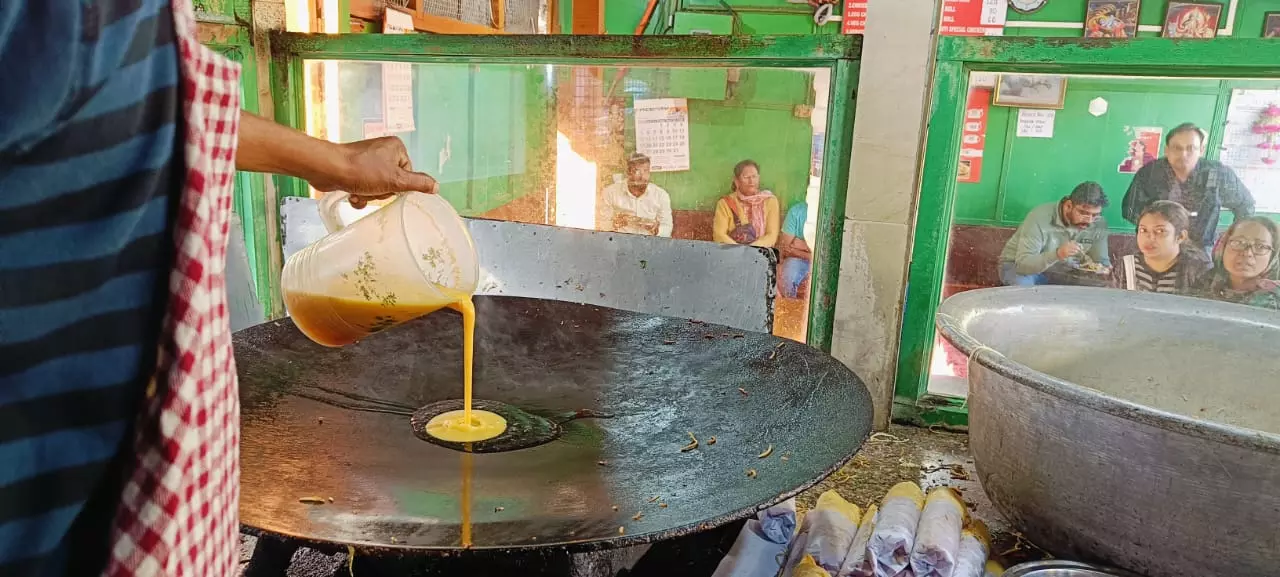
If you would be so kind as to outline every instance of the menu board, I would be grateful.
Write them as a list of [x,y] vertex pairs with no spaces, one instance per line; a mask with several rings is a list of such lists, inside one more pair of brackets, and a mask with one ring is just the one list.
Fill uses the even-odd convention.
[[842,34],[864,34],[866,26],[868,0],[845,0],[842,15]]
[[637,152],[647,155],[651,161],[651,171],[656,172],[665,172],[686,170],[690,169],[690,154],[687,98],[665,98],[663,99],[638,99],[634,101],[636,144]]
[[1007,0],[943,0],[941,22],[939,33],[944,36],[1001,36],[1006,22],[1007,12]]

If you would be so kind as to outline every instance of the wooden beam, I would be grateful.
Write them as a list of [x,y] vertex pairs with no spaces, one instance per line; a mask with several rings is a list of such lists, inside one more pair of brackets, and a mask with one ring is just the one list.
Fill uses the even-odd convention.
[[483,25],[464,22],[450,18],[442,17],[420,12],[414,14],[415,29],[438,34],[457,34],[482,35],[503,34],[499,30]]
[[604,0],[574,0],[572,7],[572,34],[579,35],[600,35],[605,33],[604,26],[604,15],[605,7]]
[[[410,5],[414,15],[414,25],[417,30],[430,33],[443,34],[489,35],[503,33],[499,30],[488,26],[464,22],[455,19],[428,14],[421,10],[420,2],[413,0]],[[367,20],[380,22],[383,16],[377,9],[373,0],[349,0],[351,16]]]
[[493,24],[495,29],[500,32],[505,31],[505,0],[491,0],[491,5],[493,13]]

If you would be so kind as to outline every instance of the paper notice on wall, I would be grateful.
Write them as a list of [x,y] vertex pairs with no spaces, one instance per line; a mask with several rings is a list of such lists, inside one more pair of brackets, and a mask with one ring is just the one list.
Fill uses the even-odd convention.
[[842,15],[842,30],[843,34],[864,34],[866,25],[868,0],[845,0]]
[[1266,135],[1254,133],[1253,125],[1262,117],[1264,109],[1273,104],[1280,105],[1280,90],[1252,89],[1235,89],[1232,93],[1224,123],[1219,160],[1232,169],[1254,196],[1257,212],[1280,212],[1280,150],[1272,149]]
[[[382,68],[383,118],[383,129],[387,134],[414,131],[413,96],[413,65],[408,63],[383,63]],[[403,34],[415,32],[412,14],[387,6],[384,17],[383,34]]]
[[366,139],[378,138],[389,134],[385,129],[385,125],[381,119],[371,119],[363,121],[363,138]]
[[383,107],[385,130],[390,133],[414,131],[413,94],[413,64],[407,63],[383,63],[382,68]]
[[383,28],[383,34],[402,34],[415,32],[414,19],[411,13],[399,10],[388,5],[385,10]]
[[1002,36],[1007,16],[1007,0],[943,0],[942,7],[940,34],[946,36]]
[[1019,109],[1016,136],[1022,138],[1053,138],[1056,110],[1026,109]]
[[637,152],[647,155],[651,161],[651,171],[656,172],[665,172],[686,170],[690,169],[689,118],[687,99],[681,98],[667,98],[665,99],[638,99],[634,101],[636,144]]

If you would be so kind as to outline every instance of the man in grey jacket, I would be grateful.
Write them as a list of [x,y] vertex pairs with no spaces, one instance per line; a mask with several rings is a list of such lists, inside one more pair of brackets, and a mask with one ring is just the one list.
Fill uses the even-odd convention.
[[1059,262],[1078,269],[1091,264],[1104,268],[1093,272],[1101,272],[1110,267],[1108,247],[1108,228],[1101,214],[1108,204],[1108,200],[1101,186],[1095,182],[1084,182],[1075,187],[1070,195],[1057,202],[1044,204],[1033,209],[1007,243],[1000,256],[999,272],[1002,283],[1009,286],[1028,286],[1048,284],[1045,272]]

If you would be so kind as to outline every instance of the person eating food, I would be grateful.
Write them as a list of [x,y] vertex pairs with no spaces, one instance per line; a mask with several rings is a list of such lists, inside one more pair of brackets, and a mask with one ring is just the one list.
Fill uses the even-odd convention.
[[1076,186],[1071,194],[1057,202],[1044,204],[1033,209],[1005,245],[999,260],[999,273],[1002,283],[1007,286],[1027,286],[1055,284],[1047,273],[1053,267],[1060,266],[1095,273],[1107,272],[1110,266],[1108,250],[1108,230],[1102,212],[1109,202],[1101,186],[1095,182],[1085,182]]
[[1211,268],[1211,262],[1207,254],[1189,240],[1190,215],[1186,209],[1176,202],[1161,200],[1150,204],[1140,215],[1136,237],[1140,254],[1123,256],[1114,270],[1114,286],[1128,290],[1174,294],[1186,294],[1193,290],[1195,284],[1203,274]]
[[1237,220],[1226,232],[1225,239],[1215,250],[1213,269],[1199,283],[1198,294],[1205,298],[1271,309],[1280,311],[1280,257],[1275,248],[1280,235],[1280,226],[1269,218],[1257,216]]

